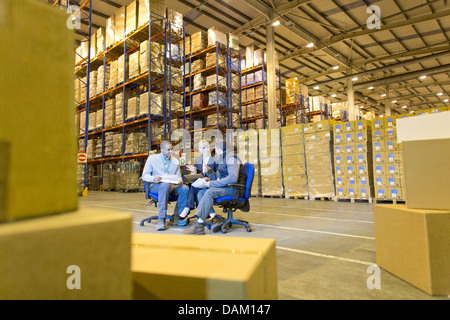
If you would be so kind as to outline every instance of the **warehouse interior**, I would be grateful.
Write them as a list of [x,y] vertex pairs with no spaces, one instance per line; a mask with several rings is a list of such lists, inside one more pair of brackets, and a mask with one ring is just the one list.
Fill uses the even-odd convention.
[[[0,214],[0,244],[18,243],[0,251],[8,277],[0,276],[0,299],[267,300],[448,300],[450,296],[450,215],[448,158],[450,154],[450,5],[442,0],[177,0],[6,0],[2,5],[7,18],[0,19],[0,33],[12,46],[4,55],[5,74],[12,80],[0,82],[0,168]],[[234,218],[248,221],[250,229],[234,224],[215,233],[207,223],[205,236],[185,235],[195,218],[185,226],[172,225],[177,200],[169,200],[165,231],[161,231],[152,217],[159,217],[159,204],[151,203],[151,184],[141,179],[147,159],[161,152],[161,141],[170,141],[183,178],[190,174],[187,168],[201,153],[202,140],[211,144],[223,138],[243,163],[250,164],[254,175],[246,202],[251,209],[233,211]],[[17,99],[20,81],[17,69],[28,76],[29,93]],[[214,210],[226,220],[230,212],[216,205]],[[38,21],[32,13],[36,10],[49,19]],[[20,196],[27,179],[27,202]],[[26,116],[21,113],[25,105],[33,106]],[[30,283],[30,290],[23,290],[23,283]],[[80,287],[77,272],[83,274]],[[30,273],[31,262],[37,268]]]

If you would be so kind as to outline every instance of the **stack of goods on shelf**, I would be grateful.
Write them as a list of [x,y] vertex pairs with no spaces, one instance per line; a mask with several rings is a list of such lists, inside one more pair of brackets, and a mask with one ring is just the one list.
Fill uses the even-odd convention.
[[94,157],[95,153],[96,139],[89,139],[87,145],[86,153],[87,157],[88,160],[92,160]]
[[114,88],[118,83],[118,60],[115,60],[111,62],[110,67],[110,77],[109,81],[107,89],[108,88]]
[[112,16],[107,19],[106,27],[106,31],[105,44],[107,49],[111,47],[114,44],[115,40],[115,16]]
[[223,88],[225,88],[227,84],[226,80],[227,80],[226,78],[220,75],[214,74],[213,74],[206,77],[206,87],[210,87],[217,86]]
[[111,98],[113,99],[106,100],[105,103],[105,120],[104,127],[107,128],[114,126],[115,122],[115,118],[116,114],[115,109],[116,105],[115,98]]
[[111,191],[116,190],[116,165],[113,163],[104,163],[102,167],[103,186],[103,190],[106,191]]
[[123,136],[123,134],[121,133],[115,133],[113,136],[113,156],[118,156],[122,155]]
[[80,83],[80,102],[85,102],[87,97],[87,77],[82,77]]
[[404,200],[404,180],[402,153],[402,145],[397,143],[396,124],[396,119],[400,116],[391,116],[382,118],[374,118],[373,123],[372,137],[373,145],[373,170],[375,190],[375,198],[382,200]]
[[130,79],[132,79],[140,75],[140,51],[137,51],[129,55],[129,65],[128,63],[129,71],[129,75]]
[[218,114],[211,114],[206,117],[206,126],[209,127],[213,127],[219,125],[219,127],[227,127],[228,123],[227,124],[228,120],[226,115],[222,114],[216,115]]
[[308,182],[306,174],[305,152],[303,128],[303,124],[298,124],[296,125],[287,126],[281,128],[281,136],[283,169],[284,197],[308,197]]
[[140,162],[136,161],[131,161],[127,162],[123,162],[118,164],[119,178],[119,191],[128,191],[139,190],[140,185],[139,181],[140,173],[140,166],[141,168]]
[[254,165],[254,175],[251,195],[256,196],[260,195],[261,191],[260,179],[260,175],[258,153],[259,150],[258,145],[258,130],[247,130],[239,133],[237,137],[237,152],[239,158],[243,164],[250,163]]
[[96,111],[96,118],[95,129],[101,129],[103,126],[103,109],[98,109],[100,110]]
[[373,198],[374,192],[373,182],[372,151],[372,141],[371,122],[367,120],[357,120],[359,121],[339,122],[334,125],[335,157],[335,169],[336,193],[338,198],[346,198],[369,199]]
[[149,67],[150,59],[151,57],[151,72],[153,76],[160,75],[164,73],[164,51],[161,44],[155,42],[151,42],[151,47],[149,47],[149,41],[147,40],[140,44],[140,55],[139,59],[140,73],[141,74],[145,73],[149,71]]
[[104,88],[108,88],[109,86],[110,75],[110,71],[109,67],[106,67],[106,71],[105,68],[103,65],[99,67],[97,77],[97,83],[96,90],[95,94],[98,95],[104,92]]
[[136,118],[139,112],[138,110],[139,104],[138,96],[134,96],[129,98],[128,101],[126,111],[127,109],[126,116],[126,120],[130,120]]
[[346,121],[348,117],[347,118],[348,103],[346,100],[345,102],[341,102],[333,103],[331,105],[332,118],[335,119],[343,121]]
[[194,74],[193,83],[193,91],[195,91],[200,90],[205,88],[206,84],[206,77],[205,77],[200,73],[195,75]]
[[305,149],[307,173],[308,179],[309,197],[313,199],[325,197],[327,198],[334,197],[335,193],[334,183],[333,166],[332,132],[333,128],[333,120],[324,120],[318,122],[306,124],[304,126],[304,133]]
[[171,26],[172,26],[171,30],[172,36],[176,35],[180,35],[181,29],[183,25],[183,15],[180,13],[172,9],[168,8],[167,9],[166,16],[167,20],[171,21]]
[[89,114],[88,131],[92,131],[95,130],[96,122],[96,112],[94,111],[95,112],[90,112]]
[[187,35],[185,37],[185,56],[189,56],[191,53],[191,37]]
[[95,70],[90,72],[90,76],[89,81],[90,81],[89,88],[89,94],[90,98],[94,97],[96,94],[97,84],[97,80],[98,72]]
[[194,94],[192,97],[192,105],[191,107],[192,111],[202,109],[207,107],[208,105],[208,94],[202,93],[197,93],[199,94]]
[[216,54],[216,52],[211,52],[206,54],[205,64],[205,68],[207,68],[218,65],[220,68],[224,68],[226,64],[226,56],[220,53]]
[[191,62],[190,69],[191,73],[194,73],[199,71],[205,69],[205,65],[206,65],[205,59],[201,58],[196,60],[195,60]]
[[132,132],[127,135],[125,146],[125,154],[137,154],[147,152],[147,150],[142,150],[146,143],[142,143],[148,140],[146,134],[142,132]]
[[126,8],[126,22],[125,27],[126,25],[126,31],[127,35],[128,35],[136,30],[138,22],[138,1],[132,1]]
[[82,193],[84,188],[84,181],[85,165],[83,164],[78,164],[77,167],[77,193]]
[[195,52],[200,51],[206,49],[207,45],[207,37],[205,32],[201,31],[200,31],[191,35],[191,52],[193,53],[197,53]]
[[308,97],[308,87],[302,84],[300,84],[299,80],[296,78],[290,78],[292,79],[287,79],[285,83],[286,89],[286,104],[291,104],[296,103],[296,95],[297,97],[297,104],[300,104],[300,96],[303,96],[304,98]]
[[80,47],[79,45],[76,49],[75,60],[75,64],[79,64],[84,60],[82,59],[87,59],[88,55],[87,46],[87,42],[85,41],[83,42],[81,42]]
[[124,113],[123,115],[124,109],[124,105],[127,100],[123,98],[125,97],[124,96],[123,91],[115,96],[115,101],[116,105],[115,110],[115,125],[118,125],[123,123],[123,119]]
[[112,132],[106,132],[105,135],[105,143],[104,156],[107,157],[113,156],[113,139],[114,133]]
[[231,33],[229,33],[227,34],[228,38],[228,46],[232,49],[238,51],[239,49],[239,37]]
[[219,91],[215,90],[210,92],[209,91],[208,100],[208,104],[209,106],[213,106],[226,107],[227,105],[227,98],[226,93]]
[[261,194],[264,196],[283,196],[282,160],[281,155],[281,138],[280,129],[264,129],[259,131],[259,155],[260,163],[261,185]]
[[327,114],[329,113],[329,109],[331,106],[329,100],[322,96],[315,96],[310,98],[311,103],[310,104],[310,112],[327,112]]
[[84,110],[82,111],[80,111],[79,116],[80,122],[79,133],[80,135],[85,133],[86,123],[86,111]]
[[103,142],[102,138],[97,138],[95,144],[95,151],[94,158],[97,159],[101,158],[103,155],[102,156],[103,148]]
[[128,60],[130,56],[120,55],[117,61],[117,69],[118,67],[117,76],[117,80],[118,84],[122,83],[128,79],[129,69],[125,66],[128,64],[126,60]]
[[96,34],[97,50],[97,54],[104,52],[105,40],[105,29],[102,27],[98,28]]
[[123,6],[116,11],[114,20],[115,24],[114,26],[115,30],[115,36],[114,43],[116,43],[120,41],[124,38],[125,34],[125,29],[126,23],[125,19],[126,15],[126,8],[127,7]]
[[208,29],[207,34],[208,34],[207,45],[209,47],[216,45],[216,42],[226,45],[227,43],[227,35],[224,33],[216,29],[216,27],[213,27]]

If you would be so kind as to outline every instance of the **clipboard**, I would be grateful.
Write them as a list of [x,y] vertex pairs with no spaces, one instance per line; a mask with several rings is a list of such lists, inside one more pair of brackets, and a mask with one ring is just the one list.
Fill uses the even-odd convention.
[[201,174],[188,174],[190,175],[185,175],[186,183],[193,183],[196,179],[200,178],[204,178],[205,177]]

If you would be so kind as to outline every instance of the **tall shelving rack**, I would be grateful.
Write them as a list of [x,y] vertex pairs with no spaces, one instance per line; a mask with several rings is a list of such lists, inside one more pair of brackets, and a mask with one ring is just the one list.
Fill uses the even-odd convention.
[[[237,128],[242,128],[241,106],[241,88],[240,51],[229,47],[227,44],[216,42],[215,44],[204,49],[198,50],[186,56],[186,61],[189,61],[190,71],[194,69],[192,67],[195,61],[201,60],[205,59],[205,67],[189,72],[185,75],[186,81],[186,85],[189,90],[186,94],[186,108],[190,110],[185,113],[189,118],[189,133],[194,135],[192,142],[201,140],[194,137],[199,133],[203,134],[207,130],[216,129],[215,137],[219,137],[227,129]],[[193,100],[195,95],[204,95],[203,98],[198,97],[198,99],[208,99],[208,103],[198,108],[193,108]],[[204,77],[205,84],[198,87],[194,87],[195,77],[201,78]],[[209,57],[214,56],[215,63],[210,65],[206,65],[206,57],[209,53]],[[215,114],[216,118],[214,122],[209,124],[206,121],[207,117]],[[206,83],[206,77],[214,77],[214,83],[210,84]],[[233,116],[238,112],[240,116],[234,121]],[[190,145],[190,150],[196,150],[196,146]],[[197,125],[201,120],[201,126]],[[206,139],[210,139],[209,135]]]
[[[246,69],[242,71],[242,75],[252,74],[261,71],[262,73],[262,77],[260,81],[249,83],[246,82],[246,86],[242,86],[242,90],[245,90],[260,86],[262,86],[262,98],[254,99],[250,101],[243,102],[242,106],[246,108],[250,105],[258,103],[262,103],[262,114],[254,117],[246,118],[241,121],[246,124],[254,122],[259,119],[264,119],[262,129],[266,129],[268,126],[268,116],[266,115],[267,107],[267,95],[266,88],[267,82],[266,69],[266,65],[267,64],[263,63],[258,66]],[[280,69],[276,69],[276,74],[277,92],[278,90],[277,99],[277,109],[279,113],[280,119],[282,119],[282,109],[280,108],[282,99],[281,94],[281,74]]]
[[326,103],[320,102],[320,110],[316,111],[311,111],[310,103],[310,98],[300,94],[295,93],[294,103],[285,105],[282,106],[282,110],[286,112],[293,111],[296,120],[295,124],[306,123],[311,122],[311,117],[316,115],[320,115],[320,120],[324,120],[332,118],[331,106]]
[[[84,140],[84,150],[80,147],[80,151],[86,152],[90,143],[95,139],[101,143],[98,153],[84,165],[84,191],[88,185],[88,170],[97,165],[97,176],[102,176],[105,164],[117,171],[123,170],[126,163],[131,160],[136,160],[140,162],[141,166],[150,153],[159,143],[163,139],[171,139],[174,131],[178,128],[171,128],[171,120],[176,119],[186,122],[185,102],[185,79],[182,66],[184,65],[184,27],[175,25],[164,17],[153,12],[149,12],[148,22],[141,24],[134,30],[128,33],[125,26],[123,38],[107,48],[104,42],[103,51],[98,53],[95,57],[91,56],[91,47],[92,5],[89,17],[89,35],[86,39],[89,48],[87,58],[82,56],[82,61],[75,66],[75,74],[78,79],[85,77],[86,101],[76,101],[78,113],[85,112],[86,119],[78,137]],[[144,43],[148,45],[148,70],[129,78],[127,62],[128,57],[140,50]],[[147,151],[136,153],[126,151],[126,138],[128,134],[138,132],[147,134]],[[147,92],[148,96],[148,111],[136,114],[128,104],[128,97],[138,97]],[[119,63],[123,73],[117,84],[107,85],[106,70],[111,67],[111,63]],[[115,101],[115,105],[119,107],[116,120],[112,125],[105,126],[105,106],[108,101]],[[121,144],[117,150],[116,154],[106,153],[106,134],[116,134],[121,136]],[[101,82],[102,90],[93,95],[90,80],[91,71],[103,66],[103,78],[96,79]],[[89,116],[98,111],[101,116],[101,125],[96,127],[89,126]],[[156,102],[153,94],[158,94],[164,97]],[[122,95],[122,100],[118,102],[114,100],[118,95]],[[84,7],[89,1],[83,3]]]

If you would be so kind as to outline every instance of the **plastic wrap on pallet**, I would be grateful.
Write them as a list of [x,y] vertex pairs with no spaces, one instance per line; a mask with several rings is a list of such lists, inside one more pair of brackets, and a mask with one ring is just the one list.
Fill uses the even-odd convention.
[[91,131],[95,129],[96,121],[96,112],[90,112],[89,115],[89,117],[88,130]]
[[117,79],[118,83],[120,83],[125,81],[128,79],[128,75],[129,69],[125,66],[128,65],[127,61],[129,57],[127,54],[126,58],[124,55],[121,55],[120,57],[119,55],[117,67],[118,69]]
[[126,120],[129,120],[137,117],[138,113],[138,108],[139,102],[138,97],[132,97],[128,99],[128,100],[126,116]]
[[[262,102],[258,102],[254,104],[254,116],[256,117],[263,116],[264,114],[264,103]],[[267,109],[266,111],[266,117],[267,115]]]
[[171,67],[171,84],[172,90],[176,89],[180,89],[184,86],[183,77],[182,69]]
[[248,118],[252,118],[256,117],[255,112],[255,104],[249,104],[245,106],[246,108],[246,117]]
[[191,72],[194,73],[199,71],[205,69],[205,59],[198,59],[194,61],[192,61],[191,66]]
[[227,36],[224,32],[217,30],[216,26],[208,29],[208,47],[216,45],[216,42],[218,42],[225,45],[227,44]]
[[113,98],[106,101],[105,102],[105,120],[104,127],[107,128],[111,127],[114,125],[115,121],[115,106],[116,108],[115,99]]
[[110,77],[109,81],[108,88],[112,88],[116,86],[118,82],[118,60],[115,60],[111,62],[110,67]]
[[123,134],[121,133],[115,133],[113,136],[113,156],[123,155],[122,154],[123,136]]
[[91,71],[90,73],[89,82],[90,80],[89,89],[89,95],[90,97],[94,97],[96,95],[97,83],[97,79],[98,73],[95,69],[94,71]]
[[115,14],[115,43],[116,43],[120,41],[124,38],[125,34],[125,29],[126,23],[125,19],[126,13],[126,8],[127,7],[123,6],[117,10]]
[[238,51],[239,51],[239,37],[231,33],[229,33],[227,34],[228,38],[228,46],[232,49]]
[[102,157],[103,145],[103,140],[101,138],[97,138],[99,139],[96,139],[95,150],[94,158],[97,159]]
[[96,36],[96,40],[97,54],[104,52],[105,42],[105,30],[103,27],[99,27],[101,28],[97,29]]
[[[169,110],[169,105],[172,112],[182,112],[183,102],[183,97],[181,94],[173,92],[167,92],[166,101],[166,106]],[[170,105],[169,103],[170,101]]]
[[106,67],[106,71],[105,68],[105,66],[101,65],[97,71],[98,72],[97,79],[96,95],[100,94],[104,92],[104,88],[108,88],[109,86],[110,74],[110,70],[109,66]]
[[208,105],[208,94],[204,93],[199,93],[192,96],[192,110],[196,110],[206,108]]
[[200,31],[191,35],[191,52],[194,53],[198,51],[206,49],[207,45],[207,36],[205,32],[204,31]]
[[226,87],[226,78],[222,76],[214,74],[206,77],[206,86],[213,86]]
[[132,1],[126,8],[126,33],[129,34],[135,31],[137,27],[138,21],[138,1]]
[[115,96],[116,107],[115,110],[115,125],[118,125],[123,123],[123,118],[124,106],[124,102],[126,105],[127,99],[125,98],[124,100],[124,96],[123,93],[120,93]]
[[86,125],[86,111],[81,111],[80,114],[80,122],[79,133],[80,135],[85,133]]
[[253,62],[255,67],[261,65],[262,65],[264,57],[264,51],[261,49],[259,49],[254,51],[254,55]]
[[206,77],[205,77],[201,74],[196,74],[195,76],[194,74],[193,85],[193,89],[194,91],[202,89],[206,86]]
[[256,82],[260,82],[267,79],[267,72],[265,71],[259,70],[254,73],[254,80],[255,84]]
[[98,109],[100,110],[96,111],[96,118],[95,129],[101,129],[103,126],[103,109]]
[[253,87],[251,88],[246,89],[246,98],[247,102],[254,101],[255,99],[255,88]]
[[111,16],[107,19],[106,28],[106,39],[105,37],[106,48],[108,48],[112,46],[115,42],[115,16]]
[[129,55],[129,74],[130,78],[133,78],[139,75],[140,75],[140,51],[137,51]]
[[127,135],[125,146],[125,154],[135,154],[140,153],[141,150],[140,145],[140,140],[145,139],[147,139],[145,133],[137,132],[132,132]]
[[185,55],[187,56],[191,54],[191,38],[190,36],[186,36],[185,39]]
[[127,191],[138,190],[140,185],[139,183],[140,171],[140,166],[141,168],[140,162],[136,161],[132,161],[128,162],[118,163],[119,170],[118,168],[119,176],[119,190],[123,191]]
[[208,68],[212,66],[216,66],[218,64],[215,62],[218,62],[219,67],[224,68],[226,64],[226,57],[223,55],[219,53],[220,54],[216,54],[216,52],[206,53],[205,66],[205,68]]
[[116,171],[115,164],[113,163],[104,163],[102,167],[103,186],[103,190],[108,191],[116,190]]
[[[267,89],[267,86],[259,85],[254,87],[254,100],[261,99],[265,96],[264,94],[265,92],[266,96],[268,91]],[[262,91],[264,90],[264,92]]]
[[207,116],[206,126],[209,127],[214,126],[218,124],[217,121],[219,122],[219,126],[223,127],[226,126],[227,126],[227,118],[223,117],[223,115],[220,115],[212,114]]
[[88,160],[92,160],[94,157],[95,153],[96,139],[89,139],[87,145],[86,151],[86,155]]
[[246,56],[245,54],[246,67],[244,68],[248,69],[254,67],[254,45],[251,45],[246,47]]
[[209,92],[209,105],[227,106],[227,98],[225,92],[220,92],[219,90],[218,95],[216,90]]
[[113,135],[116,133],[110,132],[106,132],[105,135],[105,147],[104,154],[106,157],[111,156],[113,156]]

